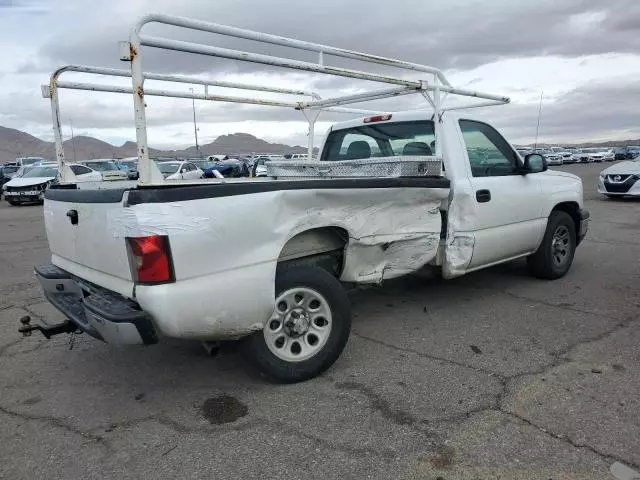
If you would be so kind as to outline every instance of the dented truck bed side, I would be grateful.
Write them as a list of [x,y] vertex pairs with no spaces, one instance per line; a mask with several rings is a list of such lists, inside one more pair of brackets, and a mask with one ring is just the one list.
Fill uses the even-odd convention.
[[[136,300],[142,309],[152,315],[163,335],[187,338],[209,339],[241,336],[261,328],[274,308],[274,282],[277,266],[284,252],[305,232],[336,228],[346,234],[341,250],[340,279],[347,282],[376,283],[415,271],[436,258],[441,234],[440,206],[449,196],[448,180],[441,178],[373,178],[332,180],[249,182],[232,184],[181,186],[174,189],[142,189],[125,191],[119,202],[95,203],[98,193],[93,191],[84,204],[82,191],[55,189],[47,192],[48,235],[54,264],[72,274]],[[175,283],[154,286],[134,285],[126,264],[125,237],[168,235],[175,271]],[[78,223],[72,228],[66,215],[70,208],[78,211]],[[103,255],[95,251],[96,245],[110,250]],[[184,199],[172,201],[175,194]]]

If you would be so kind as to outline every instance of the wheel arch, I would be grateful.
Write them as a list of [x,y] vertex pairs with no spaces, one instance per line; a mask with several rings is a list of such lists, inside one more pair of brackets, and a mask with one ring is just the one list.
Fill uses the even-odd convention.
[[343,268],[345,251],[349,241],[349,233],[344,227],[329,225],[305,230],[297,232],[288,239],[281,249],[278,258],[278,268],[284,268],[292,266],[309,265],[316,265],[327,270],[333,275],[339,278]]
[[578,202],[572,201],[567,201],[556,204],[553,208],[551,212],[556,211],[561,211],[566,213],[571,216],[574,223],[576,236],[577,236],[580,231],[581,216],[580,215],[580,206]]

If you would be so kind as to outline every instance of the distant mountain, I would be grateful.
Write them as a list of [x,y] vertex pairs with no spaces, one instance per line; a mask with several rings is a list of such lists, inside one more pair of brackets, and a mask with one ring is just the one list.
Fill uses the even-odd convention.
[[[158,155],[184,157],[195,157],[203,155],[221,154],[277,153],[281,154],[294,153],[304,153],[307,148],[299,146],[293,146],[277,143],[271,143],[246,133],[236,133],[217,137],[213,142],[199,146],[200,154],[194,146],[181,150],[163,150],[149,149],[152,156]],[[21,131],[0,126],[0,163],[13,162],[17,156],[40,156],[51,160],[55,160],[55,150],[53,142],[48,142]],[[121,146],[116,146],[95,138],[86,136],[77,136],[72,140],[67,140],[63,143],[66,159],[75,160],[98,158],[130,157],[138,155],[136,143],[128,141]]]

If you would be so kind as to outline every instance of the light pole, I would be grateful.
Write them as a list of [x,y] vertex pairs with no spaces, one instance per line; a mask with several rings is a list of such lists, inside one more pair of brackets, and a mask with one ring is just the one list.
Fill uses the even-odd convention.
[[537,120],[536,133],[534,147],[534,153],[537,149],[537,147],[539,130],[541,115],[542,105],[543,95],[543,91],[541,91],[539,107],[538,119]]
[[189,89],[192,94],[192,98],[193,118],[194,127],[195,145],[197,153],[199,153],[199,149],[197,131],[196,113],[195,108],[195,99],[194,90],[195,89],[191,88]]

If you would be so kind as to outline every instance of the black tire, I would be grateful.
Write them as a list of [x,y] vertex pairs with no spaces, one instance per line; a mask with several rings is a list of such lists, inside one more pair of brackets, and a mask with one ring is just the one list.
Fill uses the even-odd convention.
[[532,275],[544,279],[555,279],[563,277],[570,268],[575,254],[576,244],[576,239],[575,224],[571,216],[567,213],[563,211],[552,211],[549,217],[547,227],[541,244],[536,252],[527,258],[529,269]]
[[276,276],[276,298],[291,289],[300,288],[310,289],[324,297],[329,307],[331,316],[331,329],[325,343],[316,354],[305,360],[299,361],[287,361],[277,356],[272,352],[267,344],[264,331],[258,332],[244,339],[244,347],[245,353],[256,366],[260,370],[270,379],[279,383],[295,383],[315,377],[329,368],[340,356],[349,338],[351,323],[350,304],[347,294],[338,280],[325,270],[319,267],[302,266],[280,269]]

